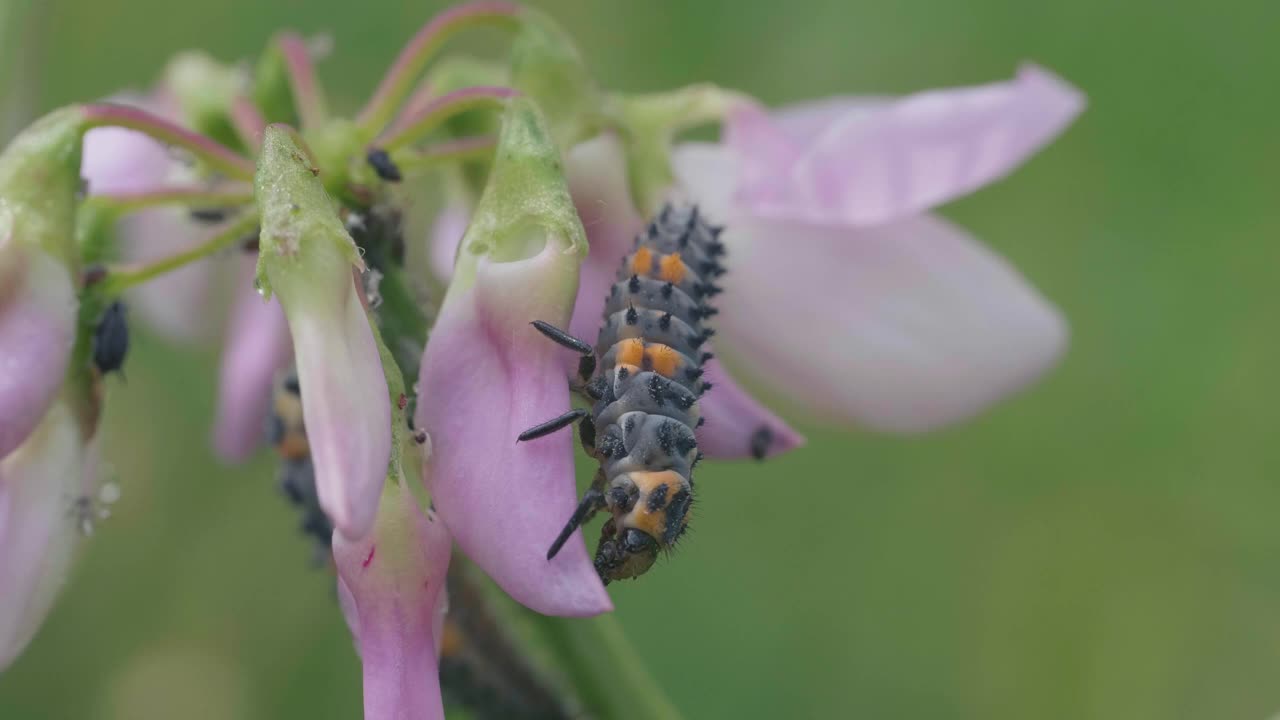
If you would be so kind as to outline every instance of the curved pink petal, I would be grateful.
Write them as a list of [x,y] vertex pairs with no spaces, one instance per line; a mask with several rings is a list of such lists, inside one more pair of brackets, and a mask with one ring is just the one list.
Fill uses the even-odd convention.
[[428,720],[445,717],[438,680],[436,621],[446,600],[444,586],[450,555],[450,538],[442,523],[420,511],[411,493],[401,485],[390,485],[384,493],[374,531],[361,540],[352,541],[335,532],[333,550],[342,608],[354,637],[363,668],[365,720]]
[[1005,175],[1064,130],[1082,110],[1086,101],[1080,92],[1046,70],[1028,64],[1010,81],[964,88],[926,91],[868,108],[866,103],[855,103],[839,118],[810,113],[808,118],[826,121],[818,135],[794,136],[757,109],[747,107],[733,114],[726,127],[726,145],[742,157],[743,169],[736,199],[757,215],[818,223],[872,226],[912,215],[970,192]]
[[779,395],[828,417],[885,431],[916,432],[963,420],[1033,381],[1055,364],[1066,344],[1067,330],[1061,315],[1010,266],[959,229],[939,219],[924,215],[872,229],[839,228],[743,218],[732,219],[723,237],[730,247],[732,271],[722,279],[726,288],[720,319],[722,343],[739,351],[732,356],[756,378],[770,384]]
[[0,238],[0,254],[5,255],[5,276],[11,276],[13,282],[0,290],[0,457],[4,457],[20,445],[39,423],[63,384],[75,335],[77,300],[70,276],[66,268],[42,251],[25,247],[11,240]]
[[760,458],[771,457],[803,446],[806,440],[785,422],[756,400],[728,374],[718,360],[713,358],[704,365],[704,379],[712,384],[712,388],[698,401],[702,417],[707,421],[695,431],[699,447],[708,457],[726,459],[752,457],[761,452]]
[[51,407],[39,426],[20,447],[0,461],[0,671],[9,666],[30,642],[51,608],[69,572],[78,534],[72,503],[94,484],[85,480],[93,468],[85,463],[86,449],[77,421],[66,405],[60,402]]
[[516,443],[519,432],[570,409],[570,400],[560,348],[529,325],[535,319],[563,325],[568,312],[556,289],[571,281],[576,264],[556,257],[566,251],[550,241],[535,256],[507,263],[480,258],[473,285],[450,289],[421,363],[416,426],[429,432],[433,448],[425,479],[436,508],[463,551],[516,600],[538,612],[551,615],[588,616],[611,610],[611,603],[592,565],[580,532],[576,532],[556,557],[548,562],[546,552],[577,505],[571,433],[561,432],[530,442]]
[[249,263],[237,293],[227,329],[220,370],[218,403],[214,431],[214,449],[223,460],[241,463],[262,443],[267,419],[270,413],[273,384],[277,374],[289,367],[292,360],[292,344],[285,315],[277,299],[263,300],[253,286],[253,265]]

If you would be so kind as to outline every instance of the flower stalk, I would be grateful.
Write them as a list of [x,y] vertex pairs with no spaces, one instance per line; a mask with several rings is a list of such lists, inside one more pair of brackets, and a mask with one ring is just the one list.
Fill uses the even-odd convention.
[[295,106],[304,129],[323,125],[328,119],[327,102],[323,88],[318,81],[310,51],[305,40],[295,32],[284,32],[277,37],[276,44],[281,53],[289,79]]
[[388,125],[401,103],[409,93],[420,73],[448,39],[468,28],[487,25],[510,30],[516,29],[524,10],[519,4],[497,1],[482,1],[461,5],[439,14],[419,31],[403,49],[358,117],[356,123],[371,137],[377,135],[380,130]]
[[497,86],[479,86],[457,90],[428,101],[413,115],[405,118],[395,130],[379,139],[376,145],[389,152],[409,146],[439,127],[450,118],[473,109],[488,108],[501,110],[511,98],[518,96],[519,92],[510,88]]
[[254,166],[252,162],[223,145],[207,137],[140,109],[107,103],[83,105],[86,121],[85,130],[94,127],[123,127],[139,131],[163,143],[184,149],[207,164],[213,170],[223,173],[232,178],[251,182],[254,177]]
[[123,267],[109,268],[107,276],[99,287],[99,292],[108,297],[114,297],[127,289],[184,266],[232,247],[245,240],[257,225],[258,220],[255,212],[243,216],[205,240],[188,249],[153,262],[134,267]]

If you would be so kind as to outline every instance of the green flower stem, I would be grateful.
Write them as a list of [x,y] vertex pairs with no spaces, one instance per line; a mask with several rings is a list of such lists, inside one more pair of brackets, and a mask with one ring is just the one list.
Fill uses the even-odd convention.
[[119,215],[157,206],[176,205],[197,208],[232,208],[253,203],[253,191],[251,186],[246,185],[219,189],[199,187],[171,187],[141,192],[108,193],[91,195],[86,201],[114,214]]
[[484,158],[492,154],[496,146],[496,137],[491,135],[483,135],[460,138],[442,142],[420,150],[407,148],[403,148],[392,154],[392,160],[406,178],[418,176],[445,163]]
[[255,169],[252,162],[210,138],[186,129],[145,111],[135,108],[105,103],[82,106],[86,121],[85,128],[114,126],[137,130],[160,142],[182,148],[205,162],[212,169],[239,180],[252,181]]
[[250,212],[240,217],[208,239],[189,249],[141,266],[108,268],[107,277],[101,281],[99,292],[108,297],[117,295],[129,288],[137,285],[238,244],[257,227],[258,221],[257,213]]
[[620,720],[676,720],[682,715],[666,696],[662,688],[647,671],[643,662],[629,642],[616,618],[611,613],[589,618],[561,618],[537,616],[536,624],[547,641],[551,651],[592,715]]
[[276,42],[283,57],[291,88],[294,101],[303,128],[319,127],[328,120],[328,111],[325,93],[317,79],[313,62],[305,41],[302,37],[292,32],[284,32],[277,37]]
[[438,97],[426,103],[411,117],[407,117],[403,123],[398,123],[396,129],[379,140],[378,145],[389,152],[408,146],[430,133],[450,118],[467,111],[480,108],[503,109],[511,98],[518,96],[519,92],[510,88],[498,86],[479,86],[460,89]]
[[368,137],[376,136],[391,120],[400,104],[409,93],[418,76],[433,56],[449,38],[470,27],[488,25],[513,30],[518,29],[524,9],[515,3],[495,1],[480,1],[466,4],[453,8],[438,15],[425,25],[403,49],[358,117],[357,122]]

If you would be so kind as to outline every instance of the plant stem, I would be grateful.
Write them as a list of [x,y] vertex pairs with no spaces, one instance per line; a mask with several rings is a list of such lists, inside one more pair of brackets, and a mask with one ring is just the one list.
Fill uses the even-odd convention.
[[663,689],[648,672],[614,616],[606,614],[590,618],[558,618],[537,616],[537,623],[553,652],[589,710],[593,715],[618,720],[671,720],[680,718],[681,714],[666,696]]
[[322,87],[318,82],[310,52],[304,39],[294,32],[286,32],[279,35],[276,41],[282,54],[288,74],[295,104],[303,128],[313,128],[322,125],[328,117],[326,97]]
[[516,29],[523,9],[517,4],[498,1],[483,1],[464,4],[439,14],[420,29],[404,48],[383,78],[379,86],[357,118],[357,123],[369,137],[375,136],[388,124],[418,76],[431,58],[450,37],[471,26],[491,25],[508,29]]
[[193,132],[145,111],[135,108],[107,103],[83,105],[86,118],[86,128],[111,126],[122,127],[139,131],[162,143],[183,148],[205,162],[213,169],[236,179],[252,181],[255,169],[253,163],[230,149],[203,135]]
[[233,188],[219,189],[212,189],[201,187],[171,187],[139,192],[108,193],[91,195],[86,201],[118,215],[151,207],[166,205],[180,205],[197,208],[230,208],[253,203],[253,189],[248,186],[238,186]]
[[114,296],[129,288],[233,246],[242,241],[258,225],[258,218],[256,213],[251,212],[243,215],[204,241],[186,250],[140,266],[126,267],[117,266],[109,268],[107,276],[101,283],[99,292],[108,297]]
[[496,86],[478,86],[461,89],[438,97],[426,103],[413,115],[407,118],[391,133],[379,139],[377,145],[389,152],[409,145],[425,136],[452,117],[469,110],[486,107],[501,110],[510,98],[518,96],[519,92],[511,88]]
[[463,161],[483,157],[491,154],[496,146],[496,136],[485,135],[459,138],[447,141],[419,150],[404,148],[392,154],[392,160],[407,179],[447,162]]

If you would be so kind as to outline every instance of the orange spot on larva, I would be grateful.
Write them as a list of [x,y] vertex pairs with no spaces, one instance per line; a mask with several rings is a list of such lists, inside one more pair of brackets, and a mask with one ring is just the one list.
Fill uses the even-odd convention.
[[634,366],[638,366],[642,363],[645,352],[643,340],[633,338],[623,340],[618,343],[618,352],[616,358],[616,363]]
[[665,344],[655,343],[646,347],[645,352],[651,368],[656,372],[666,377],[673,377],[681,364],[681,358],[678,352]]
[[633,255],[631,263],[633,273],[639,275],[646,275],[652,270],[653,260],[652,253],[648,247],[640,247]]
[[676,284],[680,283],[684,279],[685,273],[685,266],[678,252],[663,257],[660,261],[660,272],[659,276],[661,280]]

